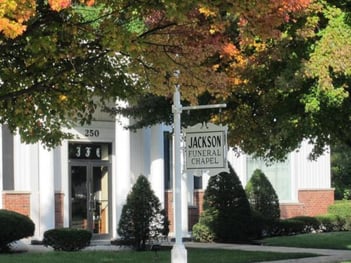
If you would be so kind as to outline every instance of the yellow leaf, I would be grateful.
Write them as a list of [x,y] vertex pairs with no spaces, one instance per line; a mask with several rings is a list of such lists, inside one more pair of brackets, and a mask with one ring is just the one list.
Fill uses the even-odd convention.
[[207,7],[200,7],[199,10],[200,13],[203,14],[206,18],[209,17],[215,17],[216,15],[217,14],[213,11],[212,11]]

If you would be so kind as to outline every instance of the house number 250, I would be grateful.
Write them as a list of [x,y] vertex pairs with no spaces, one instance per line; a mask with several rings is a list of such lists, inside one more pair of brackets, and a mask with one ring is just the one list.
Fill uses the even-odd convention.
[[88,137],[99,137],[100,133],[100,131],[96,129],[85,129],[85,136]]

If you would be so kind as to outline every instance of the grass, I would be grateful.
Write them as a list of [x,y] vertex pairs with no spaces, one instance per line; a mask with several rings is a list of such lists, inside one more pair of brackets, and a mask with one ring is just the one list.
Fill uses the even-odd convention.
[[[48,263],[46,262],[55,263],[82,263],[137,263],[167,263],[171,262],[171,252],[162,250],[156,254],[150,251],[142,252],[123,251],[113,252],[99,251],[93,252],[84,251],[78,252],[56,252],[34,253],[26,253],[0,254],[0,262],[3,263]],[[285,253],[259,252],[232,250],[187,248],[187,250],[189,263],[229,263],[233,262],[240,263],[267,261],[289,259],[293,258],[310,257],[316,255],[303,253]]]
[[334,249],[351,250],[351,231],[345,231],[343,232],[336,232],[308,234],[304,234],[292,236],[287,236],[267,238],[261,241],[264,245],[277,246],[297,247],[308,248]]
[[[0,254],[0,263],[48,263],[59,263],[63,262],[68,263],[127,263],[167,263],[171,262],[171,254],[169,250],[163,250],[156,253],[148,251],[144,252],[122,251],[114,252],[106,251],[57,252]],[[244,263],[280,260],[316,256],[312,254],[300,253],[287,253],[259,252],[232,250],[187,248],[188,258],[188,263],[229,263],[233,262],[240,263]],[[342,249],[351,250],[351,232],[335,232],[327,233],[307,234],[292,236],[283,236],[263,239],[262,242],[264,245],[311,248],[334,249]]]

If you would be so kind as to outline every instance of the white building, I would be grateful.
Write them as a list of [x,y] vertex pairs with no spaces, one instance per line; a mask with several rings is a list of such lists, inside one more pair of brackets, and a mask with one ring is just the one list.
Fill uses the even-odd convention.
[[[123,205],[130,190],[137,177],[142,174],[148,178],[154,191],[167,210],[173,231],[172,162],[170,128],[160,125],[141,130],[135,133],[123,128],[130,120],[123,117],[113,118],[101,114],[90,126],[80,127],[70,131],[78,137],[76,139],[63,141],[61,146],[49,152],[40,143],[29,145],[21,143],[19,136],[10,134],[5,125],[0,128],[0,208],[12,210],[28,215],[36,225],[34,239],[41,240],[45,231],[56,227],[74,227],[90,229],[97,238],[113,239],[117,237],[116,231]],[[262,167],[262,163],[245,156],[236,157],[229,152],[229,160],[245,186],[254,168],[262,168],[279,194],[283,218],[298,215],[313,215],[325,213],[327,206],[333,202],[333,190],[330,185],[330,157],[327,153],[316,161],[309,161],[307,157],[311,147],[304,143],[300,151],[291,153],[286,162],[267,168]],[[203,194],[208,178],[183,174],[182,194],[183,235],[187,236],[202,209]]]

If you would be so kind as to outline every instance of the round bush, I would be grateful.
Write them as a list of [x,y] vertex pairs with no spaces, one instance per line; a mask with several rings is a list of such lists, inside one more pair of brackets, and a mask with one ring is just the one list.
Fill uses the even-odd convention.
[[251,208],[265,216],[267,218],[276,219],[280,219],[280,213],[279,200],[277,195],[273,187],[268,179],[262,171],[258,169],[256,169],[253,174],[246,186],[245,191],[250,204]]
[[121,217],[118,226],[117,231],[122,240],[121,241],[125,244],[131,244],[138,251],[146,250],[148,241],[156,240],[161,237],[167,237],[169,230],[169,222],[164,211],[161,208],[161,204],[151,187],[150,183],[145,176],[141,175],[133,186],[131,192],[128,194],[126,203],[123,207]]
[[12,243],[23,238],[29,237],[34,234],[35,226],[32,220],[26,216],[13,211],[6,210],[0,209],[0,252],[4,252],[8,251],[11,244]]
[[194,240],[194,241],[201,242],[213,242],[215,237],[215,236],[214,232],[210,229],[209,224],[214,220],[209,210],[205,210],[202,214],[199,220],[199,222],[194,225],[192,229],[192,236]]
[[52,229],[45,232],[44,235],[43,244],[46,246],[50,246],[54,248],[54,250],[63,251],[77,251],[89,246],[92,235],[90,231],[79,229],[61,228],[63,229]]
[[223,172],[211,177],[205,191],[203,208],[204,210],[200,217],[199,222],[205,225],[206,228],[202,226],[199,230],[203,230],[204,236],[213,235],[214,241],[219,242],[230,242],[247,241],[250,237],[251,232],[250,227],[252,223],[250,206],[244,190],[238,177],[232,167],[229,164],[229,173]]

